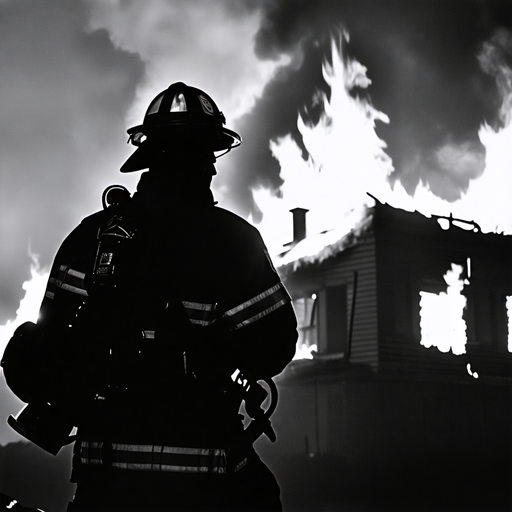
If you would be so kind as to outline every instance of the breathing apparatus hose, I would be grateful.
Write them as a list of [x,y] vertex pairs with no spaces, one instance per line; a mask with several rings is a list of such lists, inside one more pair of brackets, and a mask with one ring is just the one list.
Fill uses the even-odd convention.
[[275,411],[278,401],[278,392],[277,387],[274,381],[270,378],[266,379],[263,380],[268,386],[270,390],[270,394],[271,400],[268,408],[265,413],[265,417],[270,418]]
[[[270,418],[275,411],[278,401],[278,393],[277,386],[271,378],[260,379],[267,384],[270,392],[270,404],[265,412],[261,406],[268,395],[261,385],[256,382],[250,383],[246,388],[246,395],[244,398],[247,411],[252,420],[243,432],[243,443],[252,445],[264,432],[272,443],[276,441],[276,434],[271,425]],[[252,397],[256,401],[256,403],[251,402]],[[262,393],[266,393],[264,397]]]

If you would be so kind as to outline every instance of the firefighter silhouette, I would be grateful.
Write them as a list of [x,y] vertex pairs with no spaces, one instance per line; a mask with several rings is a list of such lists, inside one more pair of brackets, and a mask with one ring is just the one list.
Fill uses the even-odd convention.
[[[178,82],[156,96],[149,106],[141,125],[128,129],[129,140],[138,148],[121,168],[121,173],[150,169],[143,173],[133,196],[122,186],[108,187],[103,196],[104,209],[84,219],[63,242],[55,258],[37,324],[23,324],[6,347],[2,363],[8,384],[28,406],[8,422],[20,433],[53,454],[64,444],[74,442],[72,481],[78,484],[69,511],[255,510],[281,510],[279,487],[272,473],[260,459],[251,445],[263,432],[275,439],[269,418],[275,408],[276,390],[271,378],[281,372],[293,357],[297,337],[296,320],[289,296],[271,262],[259,232],[242,218],[215,205],[210,187],[217,157],[242,144],[240,135],[224,127],[225,118],[209,94]],[[252,422],[245,430],[239,410],[243,399]],[[258,382],[267,381],[272,400],[266,411],[261,405],[268,394]]]

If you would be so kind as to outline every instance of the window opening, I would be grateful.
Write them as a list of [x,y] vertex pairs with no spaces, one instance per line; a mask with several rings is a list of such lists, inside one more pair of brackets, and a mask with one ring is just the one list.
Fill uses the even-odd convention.
[[298,323],[298,333],[299,335],[297,343],[296,352],[294,359],[313,359],[313,353],[318,350],[317,313],[317,295],[314,293],[309,296],[302,297],[293,301]]
[[420,319],[421,345],[428,348],[433,346],[445,354],[451,350],[456,356],[465,353],[467,340],[466,331],[466,324],[463,315],[467,300],[462,292],[465,285],[470,282],[462,277],[464,269],[463,265],[452,264],[450,268],[443,277],[447,287],[445,292],[436,293],[420,291]]

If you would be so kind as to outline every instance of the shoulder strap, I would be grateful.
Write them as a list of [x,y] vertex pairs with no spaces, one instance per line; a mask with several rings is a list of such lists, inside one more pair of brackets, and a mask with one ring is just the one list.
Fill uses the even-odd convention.
[[100,226],[97,236],[97,251],[92,276],[94,286],[111,288],[115,286],[114,277],[118,254],[125,250],[128,243],[134,238],[136,231],[135,223],[129,217],[128,212],[128,208],[131,198],[129,191],[124,187],[120,185],[111,185],[103,192],[102,201],[105,211],[107,220]]
[[108,207],[117,206],[125,203],[130,200],[131,196],[130,192],[124,186],[120,185],[111,185],[105,189],[102,195],[102,204],[105,211]]

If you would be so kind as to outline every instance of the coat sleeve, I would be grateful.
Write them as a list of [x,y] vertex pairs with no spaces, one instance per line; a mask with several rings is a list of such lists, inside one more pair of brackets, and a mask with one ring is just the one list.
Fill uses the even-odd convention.
[[227,256],[228,266],[226,270],[224,302],[219,305],[225,325],[230,332],[231,343],[241,372],[248,377],[255,379],[272,377],[281,372],[293,357],[298,336],[296,319],[290,297],[273,264],[259,232],[251,226],[235,238]]
[[85,221],[69,234],[60,247],[54,259],[40,310],[37,324],[44,336],[44,360],[42,364],[45,392],[50,396],[66,399],[70,395],[74,394],[81,385],[81,358],[77,356],[77,348],[72,331],[78,313],[89,300],[86,284],[91,272],[96,250],[96,229],[93,223]]
[[40,310],[38,324],[49,333],[55,333],[65,330],[71,326],[78,310],[88,299],[87,282],[90,277],[96,249],[96,237],[97,225],[88,219],[74,229],[62,243],[54,259],[49,278]]

